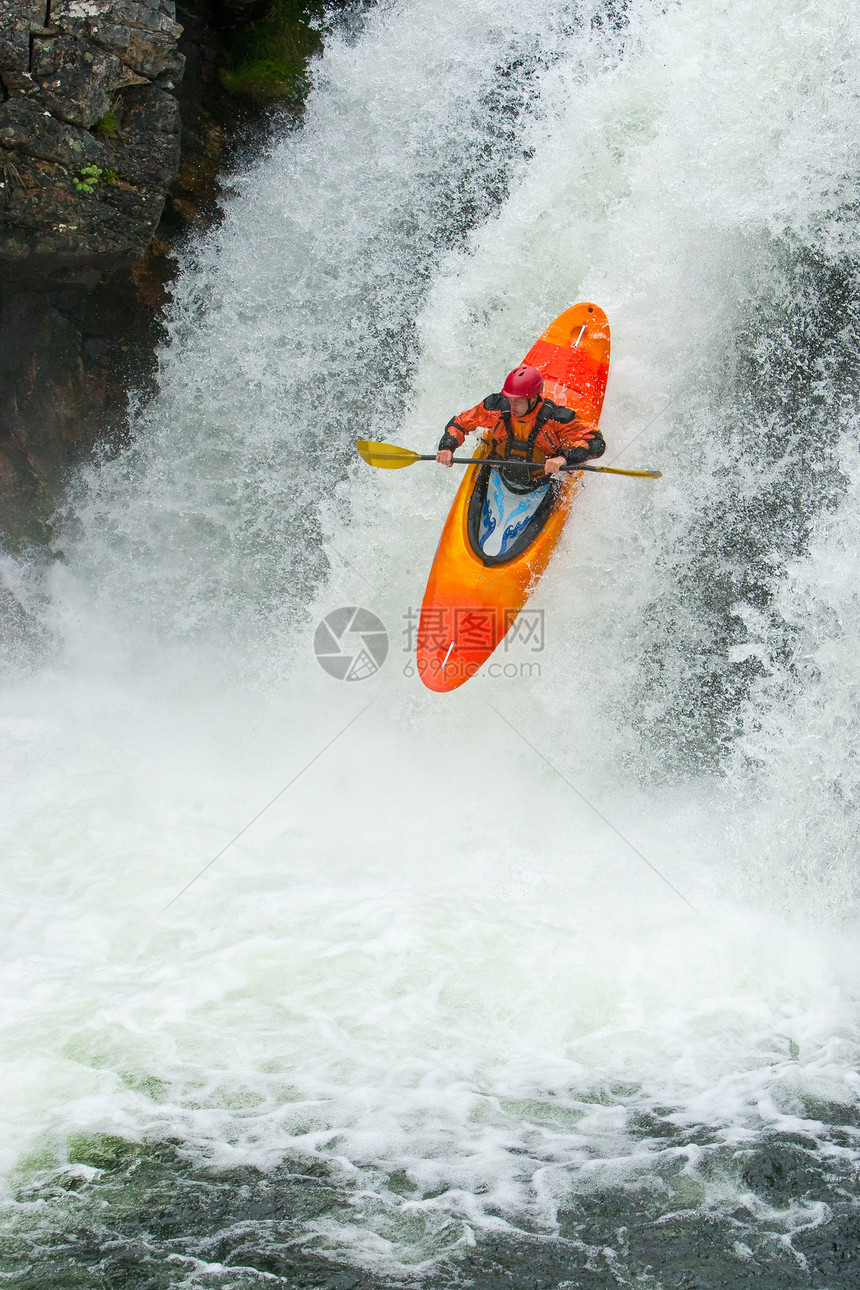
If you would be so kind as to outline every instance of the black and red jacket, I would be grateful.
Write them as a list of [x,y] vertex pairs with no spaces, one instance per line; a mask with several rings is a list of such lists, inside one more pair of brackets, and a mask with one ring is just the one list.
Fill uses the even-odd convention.
[[605,441],[596,426],[577,417],[575,411],[541,398],[524,417],[514,418],[507,398],[500,394],[491,394],[475,407],[459,414],[450,420],[439,444],[439,450],[455,450],[462,445],[466,434],[481,430],[489,431],[484,439],[491,444],[492,451],[506,459],[541,460],[557,456],[564,457],[568,465],[579,464],[587,459],[601,456],[605,450]]

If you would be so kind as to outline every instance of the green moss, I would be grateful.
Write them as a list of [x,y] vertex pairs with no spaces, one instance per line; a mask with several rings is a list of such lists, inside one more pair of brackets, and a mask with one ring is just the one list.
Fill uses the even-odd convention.
[[264,102],[282,99],[300,100],[306,91],[306,67],[309,58],[321,48],[322,41],[319,31],[310,24],[323,10],[322,0],[275,0],[266,17],[245,27],[237,33],[228,49],[218,74],[223,88],[233,96]]
[[93,132],[98,132],[108,139],[116,139],[119,133],[119,122],[114,112],[114,108],[110,108],[93,127]]

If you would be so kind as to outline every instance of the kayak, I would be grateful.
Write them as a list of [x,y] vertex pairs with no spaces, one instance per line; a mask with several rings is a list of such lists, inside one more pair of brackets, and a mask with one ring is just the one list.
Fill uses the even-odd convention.
[[[475,465],[467,466],[444,527],[428,579],[417,633],[417,667],[424,685],[436,692],[452,692],[476,674],[514,625],[554,552],[568,517],[582,472],[561,473],[532,489],[522,466],[501,470],[481,464],[491,447],[482,441],[474,454]],[[575,411],[585,420],[598,424],[607,382],[610,351],[610,331],[605,313],[596,305],[585,301],[566,310],[548,327],[522,361],[540,370],[544,378],[544,396]]]

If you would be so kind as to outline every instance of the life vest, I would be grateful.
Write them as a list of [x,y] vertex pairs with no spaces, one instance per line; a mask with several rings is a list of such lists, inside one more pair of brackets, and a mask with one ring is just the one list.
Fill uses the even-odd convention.
[[[539,462],[549,456],[562,455],[568,458],[571,448],[586,448],[586,456],[600,456],[605,446],[598,430],[587,422],[579,421],[574,410],[543,399],[534,414],[534,423],[515,421],[512,417],[508,400],[500,394],[490,394],[478,405],[452,418],[448,423],[439,445],[440,450],[454,450],[463,443],[466,435],[480,430],[485,432],[483,438],[498,458],[533,463],[536,451],[540,453]],[[538,445],[541,433],[546,430],[544,441]]]
[[526,437],[521,437],[515,433],[514,425],[523,425],[523,422],[516,422],[511,414],[510,407],[499,409],[500,419],[506,433],[500,444],[494,432],[491,443],[491,451],[501,456],[506,460],[519,460],[530,462],[534,460],[535,445],[541,431],[548,421],[553,419],[558,410],[555,405],[546,400],[542,400],[533,424]]

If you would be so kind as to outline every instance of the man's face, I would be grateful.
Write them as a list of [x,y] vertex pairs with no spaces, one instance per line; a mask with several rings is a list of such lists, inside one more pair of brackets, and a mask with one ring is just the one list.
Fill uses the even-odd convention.
[[523,416],[528,412],[531,400],[524,398],[511,398],[509,401],[511,411],[514,417],[519,418]]

